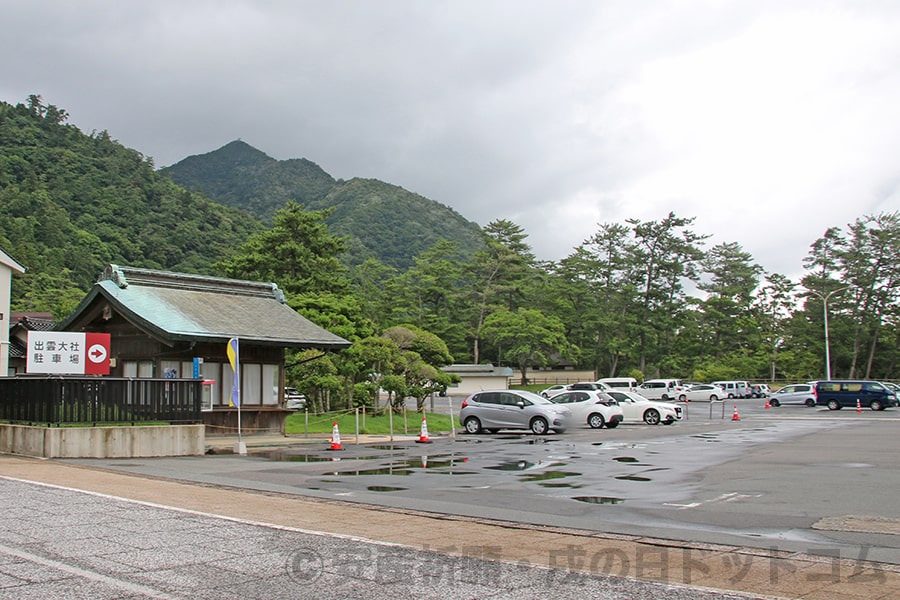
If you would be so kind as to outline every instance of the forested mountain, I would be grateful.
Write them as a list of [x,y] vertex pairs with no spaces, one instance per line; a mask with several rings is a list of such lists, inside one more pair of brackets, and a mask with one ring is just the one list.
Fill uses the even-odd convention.
[[457,242],[462,252],[469,255],[482,245],[478,225],[467,220],[451,208],[397,186],[373,179],[336,180],[314,163],[305,159],[277,160],[238,139],[208,154],[189,157],[163,170],[175,182],[189,189],[201,191],[211,198],[226,205],[248,211],[266,222],[271,222],[272,214],[292,199],[310,210],[334,209],[326,222],[334,233],[349,238],[348,264],[359,264],[368,258],[375,258],[384,264],[404,270],[413,264],[413,258],[443,239]]
[[151,160],[111,139],[106,131],[86,133],[67,123],[67,112],[52,105],[44,105],[39,96],[31,96],[26,104],[11,105],[0,101],[0,246],[28,269],[24,275],[13,279],[12,304],[14,310],[50,310],[58,318],[66,315],[81,299],[108,262],[195,273],[213,274],[212,265],[230,255],[252,232],[262,229],[261,222],[248,214],[214,202],[200,194],[188,192],[155,170]]

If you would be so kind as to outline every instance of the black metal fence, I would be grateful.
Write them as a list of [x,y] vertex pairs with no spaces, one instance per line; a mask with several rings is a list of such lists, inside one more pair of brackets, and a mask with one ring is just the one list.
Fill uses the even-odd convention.
[[155,379],[63,376],[40,377],[18,377],[0,378],[0,421],[41,425],[82,424],[132,424],[153,422],[170,423],[202,423],[201,412],[202,381],[197,379]]

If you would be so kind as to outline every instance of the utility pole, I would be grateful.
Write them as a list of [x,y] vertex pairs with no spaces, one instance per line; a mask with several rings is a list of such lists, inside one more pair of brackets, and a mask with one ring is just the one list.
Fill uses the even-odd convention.
[[829,331],[828,320],[828,301],[830,297],[836,293],[846,290],[850,287],[846,286],[833,290],[825,295],[808,288],[808,291],[823,300],[824,329],[825,349],[825,366],[826,380],[831,380],[830,353]]

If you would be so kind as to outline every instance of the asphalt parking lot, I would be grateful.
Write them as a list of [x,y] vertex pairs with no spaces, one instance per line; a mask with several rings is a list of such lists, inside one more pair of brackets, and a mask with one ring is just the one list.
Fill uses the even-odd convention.
[[[522,432],[477,435],[433,436],[431,445],[414,443],[415,436],[357,444],[345,435],[343,451],[330,452],[326,440],[281,438],[276,444],[251,443],[249,456],[224,454],[166,459],[35,461],[0,459],[0,475],[65,485],[145,502],[160,509],[170,506],[262,524],[352,535],[360,544],[376,539],[427,553],[409,560],[433,562],[431,551],[445,556],[479,548],[488,573],[511,564],[563,567],[562,577],[584,572],[592,587],[605,578],[614,588],[590,587],[594,598],[704,597],[708,588],[740,591],[757,597],[826,598],[898,598],[900,519],[893,496],[899,482],[891,449],[900,423],[900,411],[830,411],[795,407],[765,410],[760,402],[744,401],[738,405],[740,420],[732,420],[730,405],[722,416],[721,406],[690,405],[687,420],[667,427],[627,424],[611,430],[574,429],[561,435],[536,436]],[[97,572],[52,556],[52,540],[21,541],[17,523],[33,514],[7,513],[13,562],[28,560],[78,576],[92,577]],[[376,572],[357,587],[318,588],[323,597],[444,597],[443,588],[378,587]],[[464,597],[534,597],[546,572],[519,571],[526,583],[511,578],[510,587],[459,588]],[[115,590],[96,597],[181,597],[156,593],[169,587],[135,588],[124,594],[109,572],[102,573]],[[134,551],[106,545],[122,532],[103,531],[102,554]],[[201,565],[183,575],[194,584],[216,566]],[[662,588],[628,588],[634,578],[665,583]],[[320,570],[332,574],[351,569],[340,559]],[[164,567],[148,562],[149,580],[160,581]],[[367,547],[368,556],[393,552],[377,545]],[[8,483],[1,486],[12,504],[18,493]],[[298,557],[300,573],[317,554]],[[357,565],[359,547],[344,552]],[[348,579],[322,579],[346,587]],[[317,548],[293,539],[294,548]],[[227,448],[231,440],[218,440],[217,447]],[[127,582],[148,580],[126,574]],[[92,555],[90,544],[75,544]]]
[[[671,540],[708,542],[900,564],[900,505],[893,497],[900,484],[893,445],[900,422],[900,411],[832,411],[802,407],[762,408],[762,401],[742,401],[727,406],[723,417],[722,406],[691,403],[686,420],[667,427],[627,423],[615,429],[576,428],[561,434],[537,436],[524,432],[433,437],[433,443],[344,444],[343,452],[329,452],[323,442],[252,451],[250,455],[120,461],[73,461],[133,473],[425,511],[619,534],[654,536]],[[735,405],[739,412],[739,421],[732,420]]]

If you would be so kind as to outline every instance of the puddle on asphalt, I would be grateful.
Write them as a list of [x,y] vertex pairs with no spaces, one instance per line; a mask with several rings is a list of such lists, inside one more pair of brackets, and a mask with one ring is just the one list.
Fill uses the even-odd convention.
[[624,499],[615,497],[582,496],[578,497],[574,497],[571,499],[581,502],[589,503],[594,504],[607,504],[605,505],[619,504],[624,502]]
[[640,460],[634,457],[616,457],[612,459],[614,460],[621,463],[636,463]]
[[366,490],[377,492],[386,492],[403,491],[409,488],[398,487],[384,486],[368,486]]
[[420,470],[429,473],[452,475],[472,474],[471,472],[465,471],[442,470],[457,467],[468,462],[468,458],[449,455],[437,455],[433,457],[424,455],[419,457],[415,457],[402,461],[395,461],[388,465],[380,467],[332,472],[325,475],[344,476],[387,475],[395,475],[408,476]]
[[343,459],[350,460],[368,460],[376,457],[341,457],[337,456],[327,457],[323,457],[306,454],[295,454],[283,451],[273,451],[262,454],[264,458],[275,461],[313,463],[314,462],[337,462]]
[[551,470],[545,471],[524,474],[520,476],[521,480],[527,482],[531,482],[565,478],[568,477],[581,476],[583,473]]
[[504,471],[522,471],[534,467],[536,463],[523,460],[516,461],[509,461],[493,466],[485,467],[488,469]]
[[564,488],[577,489],[583,486],[580,484],[576,484],[560,482],[541,482],[537,484],[542,487],[549,488]]
[[392,466],[378,468],[357,470],[349,471],[341,471],[329,473],[326,475],[341,476],[351,476],[374,475],[390,475],[407,476],[413,474],[412,470],[405,466],[400,466],[396,467]]
[[640,481],[642,482],[651,481],[652,479],[648,477],[639,476],[635,475],[627,475],[623,476],[617,476],[614,478],[618,480],[633,481]]

